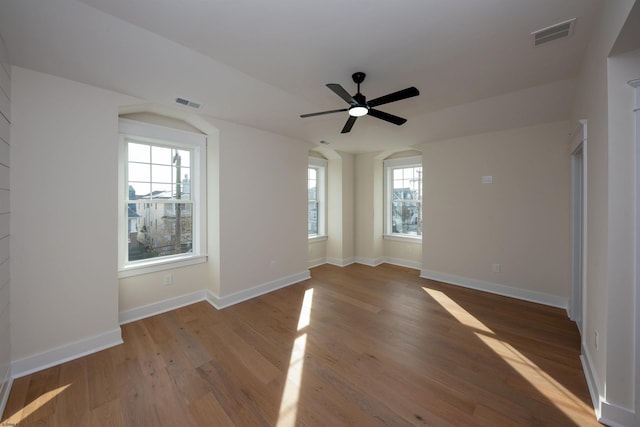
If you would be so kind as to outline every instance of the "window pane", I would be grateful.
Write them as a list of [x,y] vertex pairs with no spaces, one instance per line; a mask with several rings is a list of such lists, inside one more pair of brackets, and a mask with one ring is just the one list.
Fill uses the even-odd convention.
[[129,181],[129,199],[134,200],[138,199],[144,196],[148,196],[151,191],[151,184],[147,182],[133,182]]
[[157,183],[173,183],[172,176],[172,166],[166,166],[154,164],[151,166],[152,182]]
[[126,198],[120,206],[118,242],[119,246],[118,260],[119,276],[126,277],[162,268],[166,262],[189,263],[191,259],[200,261],[206,247],[206,168],[200,168],[206,161],[206,138],[202,135],[183,135],[172,130],[122,120],[119,125],[124,145],[121,159],[125,181],[122,189]]
[[151,149],[151,162],[155,164],[171,165],[173,156],[172,155],[172,149],[164,147],[152,146]]
[[176,150],[180,157],[182,167],[187,167],[187,168],[191,166],[191,155],[190,151],[186,150]]
[[422,167],[401,167],[393,169],[393,189],[391,213],[391,219],[392,233],[415,235],[421,235],[422,220],[421,213],[422,187]]
[[150,180],[150,167],[148,164],[136,163],[131,163],[131,161],[128,165],[128,181],[149,182]]
[[397,233],[415,235],[419,235],[418,229],[419,225],[419,204],[412,202],[393,202],[392,207],[392,232]]
[[128,260],[133,261],[157,257],[189,253],[192,249],[192,227],[193,223],[192,214],[192,205],[188,203],[171,203],[155,202],[151,203],[147,200],[128,204],[129,236],[129,243]]
[[174,188],[175,186],[169,183],[157,183],[153,182],[152,187],[153,197],[156,198],[167,199],[172,198],[174,193],[175,193]]
[[[190,174],[191,172],[189,168],[182,168],[181,173],[182,176],[180,189],[181,193],[179,199],[191,199],[191,181]],[[177,196],[176,194],[176,198],[178,198]]]
[[315,235],[319,234],[319,213],[318,190],[317,185],[318,169],[309,166],[308,171],[308,235]]
[[318,234],[318,202],[309,200],[308,205],[308,234]]
[[150,161],[150,146],[141,144],[133,143],[128,143],[128,161],[147,163],[151,162]]

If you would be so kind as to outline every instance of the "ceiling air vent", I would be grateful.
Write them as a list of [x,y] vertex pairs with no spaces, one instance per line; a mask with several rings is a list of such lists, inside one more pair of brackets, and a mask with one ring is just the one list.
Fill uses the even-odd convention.
[[179,97],[175,99],[175,102],[179,104],[193,108],[198,109],[201,107],[201,104],[190,100]]
[[574,18],[539,30],[537,30],[531,33],[534,47],[536,47],[540,45],[551,41],[570,36],[573,32],[576,19]]

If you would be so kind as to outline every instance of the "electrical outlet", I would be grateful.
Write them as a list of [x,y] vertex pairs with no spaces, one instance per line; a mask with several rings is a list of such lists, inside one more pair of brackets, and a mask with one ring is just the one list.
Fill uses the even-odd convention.
[[594,333],[594,342],[595,350],[597,351],[599,347],[599,332],[596,330]]
[[492,265],[492,271],[495,273],[499,273],[501,270],[501,265],[497,263],[493,264]]
[[165,286],[169,286],[173,284],[173,279],[172,274],[165,274],[164,277],[163,282]]

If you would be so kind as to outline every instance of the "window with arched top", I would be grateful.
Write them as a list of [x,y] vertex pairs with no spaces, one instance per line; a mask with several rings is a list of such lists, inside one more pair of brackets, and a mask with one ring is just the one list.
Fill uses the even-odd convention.
[[206,135],[125,119],[120,119],[119,228],[119,278],[206,261]]

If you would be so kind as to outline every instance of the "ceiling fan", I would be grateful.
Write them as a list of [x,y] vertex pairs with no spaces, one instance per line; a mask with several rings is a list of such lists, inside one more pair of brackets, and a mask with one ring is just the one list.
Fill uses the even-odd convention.
[[302,118],[328,114],[347,111],[349,112],[349,117],[341,132],[346,133],[350,132],[357,118],[366,115],[370,115],[379,119],[398,125],[398,126],[403,124],[408,120],[373,108],[385,104],[398,101],[419,95],[418,88],[411,87],[379,97],[367,102],[366,97],[360,93],[360,84],[364,81],[366,74],[362,72],[357,72],[352,75],[353,80],[357,85],[357,93],[351,96],[340,84],[332,83],[325,85],[350,105],[348,108],[305,114],[299,116]]

